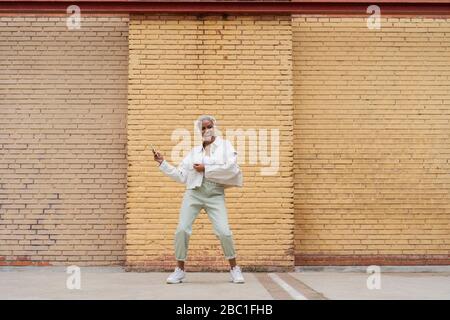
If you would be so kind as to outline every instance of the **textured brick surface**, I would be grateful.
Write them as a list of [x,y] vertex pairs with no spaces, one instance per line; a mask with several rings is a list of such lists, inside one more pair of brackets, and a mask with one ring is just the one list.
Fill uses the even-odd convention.
[[[222,129],[278,129],[280,133],[280,170],[275,176],[261,176],[259,164],[249,164],[248,159],[241,165],[244,175],[244,189],[234,188],[226,190],[230,225],[234,234],[239,263],[244,267],[274,269],[293,268],[293,208],[292,165],[291,34],[290,17],[256,16],[230,17],[226,20],[216,16],[203,17],[169,15],[161,16],[130,16],[130,44],[128,143],[129,170],[128,175],[127,247],[127,265],[134,268],[155,269],[171,269],[174,265],[173,242],[184,186],[173,182],[159,171],[148,146],[152,142],[172,164],[177,165],[172,159],[171,152],[178,141],[171,141],[171,135],[175,129],[189,130],[193,138],[193,121],[202,113],[215,114]],[[190,269],[224,268],[227,264],[206,214],[201,213],[193,228],[188,260]]]
[[124,249],[126,189],[126,113],[127,107],[128,17],[83,17],[81,29],[68,31],[64,17],[28,16],[0,17],[0,265],[39,265],[52,264],[107,265],[124,263]]
[[450,211],[449,141],[450,129],[450,64],[449,19],[394,18],[382,19],[382,30],[369,30],[363,18],[317,18],[297,16],[293,18],[294,99],[295,111],[294,121],[295,223],[295,249],[298,264],[340,264],[344,259],[348,264],[365,262],[388,263],[436,264],[449,261],[450,233],[449,217]]
[[[247,269],[289,269],[296,265],[415,264],[448,264],[450,241],[449,146],[450,130],[450,62],[449,19],[425,18],[383,18],[381,30],[368,30],[364,18],[285,16],[138,15],[126,16],[86,16],[81,30],[68,31],[62,17],[0,16],[0,265],[39,265],[75,263],[89,265],[126,264],[130,269],[169,270],[174,266],[173,239],[184,187],[161,174],[148,147],[151,142],[176,166],[180,140],[172,133],[183,133],[193,138],[193,120],[205,112],[216,116],[221,130],[280,130],[280,169],[274,177],[260,174],[264,164],[250,162],[249,141],[237,146],[244,174],[244,187],[226,190],[230,224],[235,237],[239,263]],[[226,262],[207,216],[202,212],[195,224],[188,259],[190,270],[226,269]]]

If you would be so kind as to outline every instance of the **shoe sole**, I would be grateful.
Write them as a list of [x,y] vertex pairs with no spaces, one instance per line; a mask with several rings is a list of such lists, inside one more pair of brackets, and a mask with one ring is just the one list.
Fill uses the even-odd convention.
[[246,282],[244,281],[238,281],[230,280],[230,282],[237,284],[242,284]]
[[182,280],[176,281],[177,282],[173,281],[172,282],[170,281],[166,281],[167,284],[175,284],[182,283],[183,282],[183,278]]

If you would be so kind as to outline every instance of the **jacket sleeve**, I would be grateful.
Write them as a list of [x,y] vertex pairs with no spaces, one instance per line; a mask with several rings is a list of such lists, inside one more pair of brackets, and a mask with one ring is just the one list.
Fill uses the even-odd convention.
[[240,173],[240,168],[237,162],[237,153],[232,145],[230,141],[226,141],[226,147],[225,151],[224,151],[226,155],[224,164],[205,164],[205,177],[213,179],[216,181],[224,181],[228,180],[232,178]]
[[189,155],[183,159],[183,161],[177,166],[179,167],[175,167],[165,160],[159,165],[159,168],[163,173],[177,182],[185,184],[187,183],[187,178],[189,173],[188,160]]

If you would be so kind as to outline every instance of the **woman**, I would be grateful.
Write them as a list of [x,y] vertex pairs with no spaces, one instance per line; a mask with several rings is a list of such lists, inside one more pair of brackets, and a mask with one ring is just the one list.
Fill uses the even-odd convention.
[[213,226],[214,232],[220,241],[225,258],[229,260],[231,281],[235,283],[245,283],[240,267],[236,264],[236,254],[231,230],[229,229],[224,189],[234,186],[242,187],[243,177],[237,161],[237,153],[230,142],[216,135],[216,119],[211,116],[205,115],[198,118],[196,125],[202,135],[203,144],[195,146],[182,161],[177,168],[168,163],[159,152],[155,152],[154,158],[159,164],[159,169],[165,174],[180,183],[186,184],[186,188],[179,213],[179,220],[175,235],[175,256],[177,263],[175,270],[167,279],[167,283],[180,283],[185,277],[185,262],[187,255],[189,240],[192,233],[192,226],[201,208],[205,209]]

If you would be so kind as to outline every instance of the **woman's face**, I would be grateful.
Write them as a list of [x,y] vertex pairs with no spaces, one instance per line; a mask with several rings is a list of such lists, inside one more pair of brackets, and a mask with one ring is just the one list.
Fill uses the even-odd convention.
[[202,136],[204,141],[210,141],[214,135],[214,125],[212,121],[210,120],[203,120],[202,123]]

